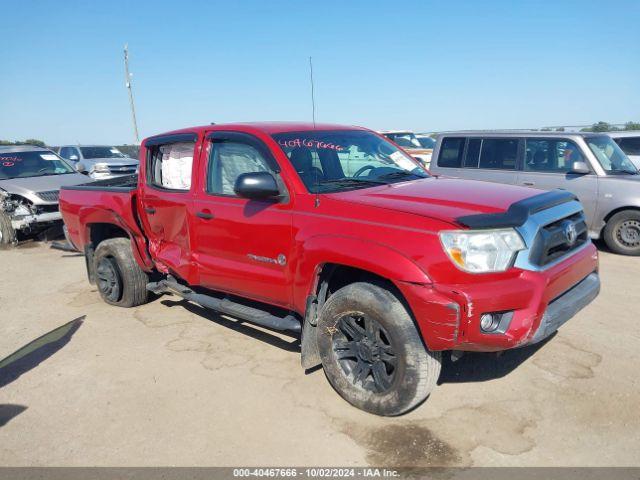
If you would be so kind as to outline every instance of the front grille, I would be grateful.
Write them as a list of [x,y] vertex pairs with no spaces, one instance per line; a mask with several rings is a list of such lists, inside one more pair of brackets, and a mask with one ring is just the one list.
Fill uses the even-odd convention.
[[[541,228],[535,238],[530,254],[530,263],[541,267],[547,265],[581,247],[588,241],[588,230],[584,214],[582,211],[575,214],[550,223]],[[575,240],[570,242],[568,232],[572,227],[575,231]]]
[[135,174],[138,166],[134,165],[126,166],[108,165],[109,172],[112,174],[119,175],[128,175]]
[[56,190],[52,191],[38,192],[36,195],[42,200],[48,202],[58,202],[59,198],[59,190]]
[[38,205],[34,208],[36,208],[36,213],[40,214],[43,213],[51,213],[58,212],[60,207],[56,204],[52,204],[50,205]]

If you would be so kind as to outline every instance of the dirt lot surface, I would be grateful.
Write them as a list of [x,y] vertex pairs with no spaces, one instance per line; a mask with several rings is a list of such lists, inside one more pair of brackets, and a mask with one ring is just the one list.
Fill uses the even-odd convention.
[[602,292],[597,301],[563,327],[553,339],[541,346],[504,353],[468,355],[455,363],[445,362],[440,385],[427,402],[409,414],[395,419],[374,417],[350,406],[333,391],[320,370],[307,374],[301,369],[297,339],[278,335],[210,313],[168,295],[136,309],[121,309],[105,305],[86,280],[83,257],[37,244],[0,252],[0,360],[20,351],[0,365],[0,465],[200,466],[296,466],[553,465],[624,466],[640,465],[640,323],[638,318],[640,259],[601,253]]

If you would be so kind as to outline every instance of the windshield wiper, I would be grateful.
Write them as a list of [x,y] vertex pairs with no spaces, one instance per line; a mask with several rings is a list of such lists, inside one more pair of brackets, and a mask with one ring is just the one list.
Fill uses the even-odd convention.
[[343,184],[347,185],[352,184],[366,184],[387,185],[387,182],[376,180],[371,179],[348,177],[337,179],[324,180],[318,183],[318,185],[333,184]]
[[391,172],[377,176],[378,179],[398,179],[402,178],[413,177],[416,179],[426,178],[428,177],[407,171],[397,171],[395,172]]

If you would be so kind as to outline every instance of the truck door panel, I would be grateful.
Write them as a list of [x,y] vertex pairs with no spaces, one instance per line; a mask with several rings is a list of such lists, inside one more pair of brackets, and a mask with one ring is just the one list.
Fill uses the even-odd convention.
[[259,140],[247,134],[216,132],[216,137],[208,145],[208,154],[206,160],[203,155],[201,170],[206,181],[198,191],[194,200],[192,217],[193,253],[200,285],[283,306],[290,306],[292,293],[288,261],[292,247],[292,219],[290,202],[250,200],[238,197],[233,190],[235,179],[242,173],[258,171],[269,171],[277,177],[279,169],[268,149]]
[[189,209],[192,202],[191,186],[192,180],[192,169],[195,147],[195,136],[181,138],[172,138],[170,142],[147,145],[148,152],[147,156],[146,177],[140,200],[142,222],[148,237],[150,254],[157,261],[159,269],[171,271],[188,281],[192,278],[192,270],[189,221]]

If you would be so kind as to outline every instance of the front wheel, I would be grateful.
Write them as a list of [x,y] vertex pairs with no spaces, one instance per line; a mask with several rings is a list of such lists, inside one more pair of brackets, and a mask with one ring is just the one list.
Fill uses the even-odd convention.
[[617,213],[610,218],[605,227],[604,232],[604,240],[608,247],[614,252],[619,254],[636,256],[640,255],[640,211],[630,210],[626,210]]
[[358,282],[346,286],[331,295],[322,309],[318,323],[318,346],[325,374],[332,385],[343,398],[356,407],[376,415],[393,416],[403,414],[424,401],[435,387],[441,368],[441,352],[431,352],[425,346],[410,315],[402,303],[390,291],[370,283]]
[[132,307],[146,303],[148,296],[146,288],[148,281],[148,276],[140,267],[133,256],[130,240],[125,238],[113,238],[101,242],[96,249],[94,256],[94,271],[98,290],[103,300],[108,304],[124,307]]

